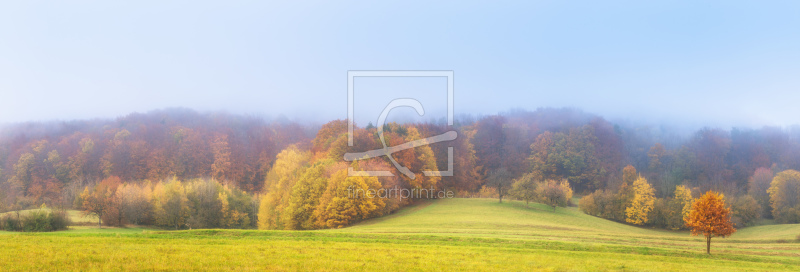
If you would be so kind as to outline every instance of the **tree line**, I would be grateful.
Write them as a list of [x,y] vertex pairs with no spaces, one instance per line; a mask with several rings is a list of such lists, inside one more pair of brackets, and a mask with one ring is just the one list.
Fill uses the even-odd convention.
[[[636,169],[629,165],[623,169],[623,182],[618,190],[598,190],[581,198],[579,204],[580,209],[588,214],[617,221],[640,225],[646,225],[675,230],[689,228],[684,223],[684,219],[689,213],[695,196],[699,196],[704,192],[696,187],[691,189],[684,185],[677,185],[672,195],[661,199],[655,195],[655,191],[647,179],[636,173]],[[793,170],[784,170],[773,177],[772,170],[765,168],[758,168],[749,181],[747,193],[728,197],[726,203],[726,208],[731,210],[732,221],[736,227],[744,227],[752,225],[762,218],[771,218],[780,223],[800,223],[800,215],[798,193],[800,193],[800,172]]]
[[[387,124],[380,130],[372,125],[354,128],[354,146],[348,146],[347,121],[338,119],[317,127],[282,120],[268,121],[260,118],[213,113],[203,114],[187,110],[166,110],[102,120],[20,124],[4,128],[0,133],[0,210],[16,210],[41,205],[83,208],[96,196],[127,193],[145,195],[151,210],[149,217],[138,218],[132,213],[114,216],[104,212],[105,222],[152,224],[182,228],[244,226],[203,220],[197,211],[209,208],[219,215],[225,198],[230,210],[247,215],[249,226],[271,229],[306,229],[339,227],[392,212],[416,200],[397,197],[363,198],[349,196],[349,189],[431,188],[452,191],[463,197],[490,195],[546,203],[554,207],[567,205],[569,192],[584,196],[579,205],[587,213],[623,222],[679,229],[689,199],[711,190],[726,194],[738,225],[746,225],[761,217],[774,218],[780,222],[795,222],[798,200],[795,182],[789,178],[779,179],[776,189],[769,191],[780,172],[800,168],[800,130],[775,128],[722,130],[706,128],[684,136],[667,128],[610,122],[598,116],[571,109],[539,109],[535,111],[515,111],[482,117],[460,116],[452,127],[440,122]],[[391,154],[398,164],[415,173],[415,179],[400,173],[386,156],[357,162],[344,162],[343,154],[384,148],[380,135],[389,147],[442,134],[452,129],[459,133],[455,141],[434,143]],[[391,177],[350,177],[347,169],[386,170],[395,174]],[[182,202],[173,214],[189,214],[168,222],[155,218],[156,210]],[[454,176],[426,176],[421,173],[448,168],[448,148],[453,146]],[[201,179],[218,185],[206,185],[203,197],[196,196]],[[247,195],[250,200],[232,198],[236,195]],[[248,209],[236,206],[249,201]]]
[[87,186],[74,200],[74,206],[88,214],[96,215],[98,219],[97,226],[123,226],[128,224],[157,226],[170,229],[199,228],[254,228],[256,220],[256,199],[251,195],[235,187],[223,185],[212,179],[197,179],[185,181],[173,179],[155,183],[147,181],[141,182],[121,183],[120,178],[112,176],[91,187]]
[[190,110],[172,109],[140,114],[133,114],[112,120],[95,120],[48,123],[26,123],[7,126],[0,130],[0,210],[11,210],[35,207],[42,203],[52,206],[71,206],[75,198],[88,186],[93,186],[106,178],[117,177],[123,183],[144,181],[163,181],[173,178],[188,180],[200,178],[212,178],[249,192],[260,192],[266,174],[273,162],[276,154],[288,145],[299,142],[307,142],[313,132],[296,123],[278,120],[269,122],[261,118],[214,113],[202,114]]

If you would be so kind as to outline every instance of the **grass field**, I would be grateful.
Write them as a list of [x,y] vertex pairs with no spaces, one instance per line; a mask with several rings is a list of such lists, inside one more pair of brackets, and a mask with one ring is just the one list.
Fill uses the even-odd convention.
[[575,208],[558,209],[554,212],[548,207],[532,204],[530,209],[519,203],[499,203],[489,199],[448,199],[429,202],[405,209],[393,215],[365,222],[352,227],[334,230],[304,231],[203,230],[173,231],[133,228],[99,230],[91,227],[78,227],[69,231],[35,234],[0,232],[0,266],[4,271],[29,270],[190,270],[207,269],[211,270],[296,271],[382,270],[425,271],[429,270],[486,271],[508,270],[515,271],[592,271],[599,270],[666,271],[800,271],[800,242],[795,241],[800,231],[800,225],[767,225],[742,229],[729,238],[712,240],[712,255],[705,254],[704,241],[685,232],[674,232],[635,227],[585,215]]

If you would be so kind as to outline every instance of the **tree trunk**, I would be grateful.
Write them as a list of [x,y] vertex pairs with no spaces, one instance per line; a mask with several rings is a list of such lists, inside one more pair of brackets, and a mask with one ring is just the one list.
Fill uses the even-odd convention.
[[502,203],[502,197],[503,197],[501,193],[499,196],[499,203]]
[[707,254],[710,254],[710,247],[711,237],[709,236],[705,237],[707,238]]
[[101,221],[102,220],[99,214],[98,217],[98,228],[102,228]]

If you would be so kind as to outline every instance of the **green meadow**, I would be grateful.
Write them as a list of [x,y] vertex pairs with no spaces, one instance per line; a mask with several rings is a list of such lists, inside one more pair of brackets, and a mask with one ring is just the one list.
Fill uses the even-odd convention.
[[705,241],[684,231],[667,231],[632,226],[586,215],[575,208],[559,208],[554,211],[549,207],[538,204],[525,205],[519,202],[499,203],[492,199],[442,199],[406,208],[394,214],[341,229],[309,231],[204,230],[167,231],[138,228],[98,228],[89,226],[74,227],[70,230],[50,233],[22,233],[0,232],[0,267],[5,271],[36,270],[73,270],[92,271],[125,270],[236,270],[259,271],[336,271],[347,270],[370,271],[382,270],[393,271],[595,271],[599,270],[620,271],[800,271],[800,224],[765,225],[741,229],[730,238],[713,238],[711,255],[705,254]]

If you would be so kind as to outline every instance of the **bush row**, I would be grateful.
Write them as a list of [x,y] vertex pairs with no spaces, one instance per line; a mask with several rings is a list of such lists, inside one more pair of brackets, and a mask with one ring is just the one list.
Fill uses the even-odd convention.
[[65,230],[71,224],[68,215],[63,211],[57,211],[42,209],[23,214],[15,213],[9,213],[0,218],[0,229],[8,231],[37,232],[45,232],[61,230]]

